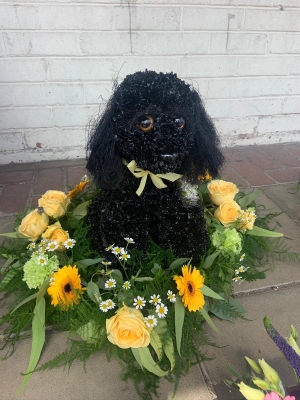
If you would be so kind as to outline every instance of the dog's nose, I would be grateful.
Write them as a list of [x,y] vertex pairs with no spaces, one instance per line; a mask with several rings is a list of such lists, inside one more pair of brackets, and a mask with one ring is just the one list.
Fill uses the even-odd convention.
[[171,162],[175,161],[177,159],[178,155],[177,153],[172,153],[174,154],[162,154],[161,157],[164,161]]

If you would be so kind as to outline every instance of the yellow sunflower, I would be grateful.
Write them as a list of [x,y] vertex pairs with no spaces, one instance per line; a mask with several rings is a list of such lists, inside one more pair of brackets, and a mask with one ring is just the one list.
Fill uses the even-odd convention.
[[182,296],[182,301],[189,311],[197,311],[203,307],[205,303],[204,296],[200,289],[204,283],[204,279],[198,270],[194,267],[192,272],[192,266],[189,267],[185,265],[182,268],[182,276],[174,276],[174,280],[176,281],[177,287],[179,291],[179,295]]
[[52,275],[50,279],[50,285],[47,291],[52,298],[51,304],[54,306],[60,305],[63,310],[67,310],[75,304],[78,304],[84,289],[81,285],[80,275],[78,273],[78,268],[70,266],[65,266]]

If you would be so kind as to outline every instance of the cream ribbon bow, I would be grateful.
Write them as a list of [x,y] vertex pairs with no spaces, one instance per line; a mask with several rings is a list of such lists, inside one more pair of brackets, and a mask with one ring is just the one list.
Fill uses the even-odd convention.
[[138,189],[135,193],[139,196],[141,195],[145,187],[148,175],[150,175],[152,181],[155,186],[159,189],[165,188],[168,186],[164,184],[164,183],[161,178],[166,179],[173,182],[178,179],[182,177],[183,176],[175,173],[159,174],[155,174],[147,170],[144,170],[140,168],[138,168],[136,163],[133,159],[130,163],[127,163],[123,158],[123,164],[126,165],[130,172],[137,178],[141,178],[141,181]]

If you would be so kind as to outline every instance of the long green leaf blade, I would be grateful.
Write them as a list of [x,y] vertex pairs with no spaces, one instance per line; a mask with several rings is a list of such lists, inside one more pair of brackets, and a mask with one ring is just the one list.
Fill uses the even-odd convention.
[[11,314],[13,313],[19,308],[23,305],[32,300],[36,298],[38,293],[38,292],[35,293],[25,299],[16,306],[11,312]]
[[181,348],[182,332],[184,320],[185,313],[185,309],[180,296],[176,294],[175,311],[175,330],[176,340],[177,350],[179,354],[180,356],[181,354]]
[[32,345],[29,363],[27,369],[26,374],[20,387],[19,392],[23,389],[30,378],[39,360],[41,353],[45,340],[45,300],[43,297],[36,305],[34,312],[34,316],[32,322]]
[[218,294],[211,289],[205,285],[203,285],[200,290],[201,290],[202,293],[206,296],[214,298],[220,300],[224,301],[224,298],[223,298]]
[[281,237],[285,236],[281,233],[268,230],[255,226],[254,226],[252,230],[248,230],[247,229],[246,234],[250,235],[266,237]]
[[200,309],[199,311],[202,315],[206,321],[210,326],[216,333],[220,333],[215,325],[207,312],[204,308]]
[[157,364],[152,357],[148,347],[141,347],[137,349],[136,349],[138,353],[143,367],[154,374],[160,377],[164,376],[170,371],[163,371]]

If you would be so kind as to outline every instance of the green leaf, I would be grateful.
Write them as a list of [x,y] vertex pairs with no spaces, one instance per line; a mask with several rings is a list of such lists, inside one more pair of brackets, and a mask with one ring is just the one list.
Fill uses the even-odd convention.
[[111,275],[110,273],[111,278],[115,279],[118,285],[123,285],[124,282],[123,277],[123,276],[120,270],[117,269],[113,269]]
[[76,266],[87,267],[92,265],[97,264],[104,260],[104,258],[98,258],[96,259],[86,259],[78,261],[76,263],[75,262]]
[[[139,363],[140,360],[141,365],[150,372],[160,377],[164,376],[170,371],[163,371],[157,364],[152,357],[150,351],[148,347],[141,347],[136,349],[132,349],[132,351],[136,359]],[[139,358],[139,361],[138,360],[138,359],[135,355],[135,353],[137,353]]]
[[5,262],[1,268],[0,271],[1,274],[5,272],[5,270],[17,259],[11,258],[9,257]]
[[90,203],[90,201],[86,201],[86,202],[80,204],[73,210],[73,214],[74,218],[78,219],[79,220],[86,216],[87,214],[87,209]]
[[159,361],[161,361],[163,353],[163,348],[162,343],[160,339],[159,335],[155,329],[152,329],[150,335],[150,343],[154,350],[157,356]]
[[18,272],[17,270],[13,269],[11,269],[5,276],[1,282],[0,285],[0,291],[3,291],[6,287],[8,284],[14,277]]
[[210,265],[212,265],[214,261],[220,253],[220,251],[218,251],[206,257],[205,262],[204,260],[203,268],[206,269],[210,267],[212,266]]
[[202,293],[206,296],[214,298],[220,300],[224,301],[224,300],[221,296],[205,285],[203,285],[200,290],[201,290]]
[[165,354],[169,360],[171,365],[171,369],[172,371],[175,365],[175,358],[174,347],[173,342],[170,336],[167,323],[164,319],[159,319],[157,325],[152,329],[156,331],[159,336],[164,338],[163,345],[163,350]]
[[76,332],[80,337],[88,343],[96,343],[99,339],[105,335],[105,328],[99,330],[97,325],[96,325],[95,321],[89,321],[88,323],[80,327]]
[[133,354],[135,358],[139,365],[140,365],[141,369],[143,369],[143,367],[141,359],[137,348],[131,348]]
[[181,258],[177,259],[173,262],[171,264],[168,269],[170,271],[176,269],[178,267],[183,265],[186,261],[190,260],[190,258]]
[[158,271],[159,270],[161,269],[161,266],[155,263],[154,262],[154,266],[151,270],[152,274],[155,275]]
[[245,207],[250,204],[257,198],[260,193],[258,190],[254,190],[254,191],[248,194],[247,195],[236,200],[237,202],[241,207]]
[[98,285],[95,283],[91,281],[89,281],[87,285],[87,293],[88,295],[91,299],[94,302],[98,305],[99,305],[99,301],[101,298]]
[[30,301],[36,298],[38,293],[38,292],[35,293],[25,299],[16,306],[11,312],[11,314],[19,308],[24,304],[25,304]]
[[36,305],[34,311],[34,316],[32,322],[32,344],[30,358],[26,373],[18,393],[20,393],[25,386],[33,372],[39,360],[41,353],[45,340],[45,300],[43,297]]
[[151,277],[141,277],[139,278],[140,277],[133,279],[138,282],[152,281],[155,279]]
[[227,369],[228,369],[231,374],[237,378],[237,379],[242,381],[243,379],[244,378],[240,376],[229,364],[225,364]]
[[45,293],[46,294],[48,286],[49,286],[49,279],[46,279],[40,287],[38,292],[37,293],[37,298],[36,303],[38,304],[42,298],[44,298]]
[[248,230],[247,229],[246,234],[250,235],[266,237],[281,237],[285,236],[281,233],[268,230],[255,226],[254,226],[252,230]]
[[198,311],[202,314],[203,317],[210,326],[216,333],[220,333],[210,317],[205,309],[206,308],[203,308]]
[[24,235],[16,231],[17,232],[8,233],[4,233],[0,234],[0,236],[3,236],[12,238],[27,239],[28,241],[28,237],[24,236]]
[[182,332],[184,320],[185,312],[185,308],[182,301],[181,297],[178,295],[176,295],[176,300],[174,308],[175,308],[175,330],[176,340],[177,350],[179,354],[180,356],[181,354],[181,346]]

